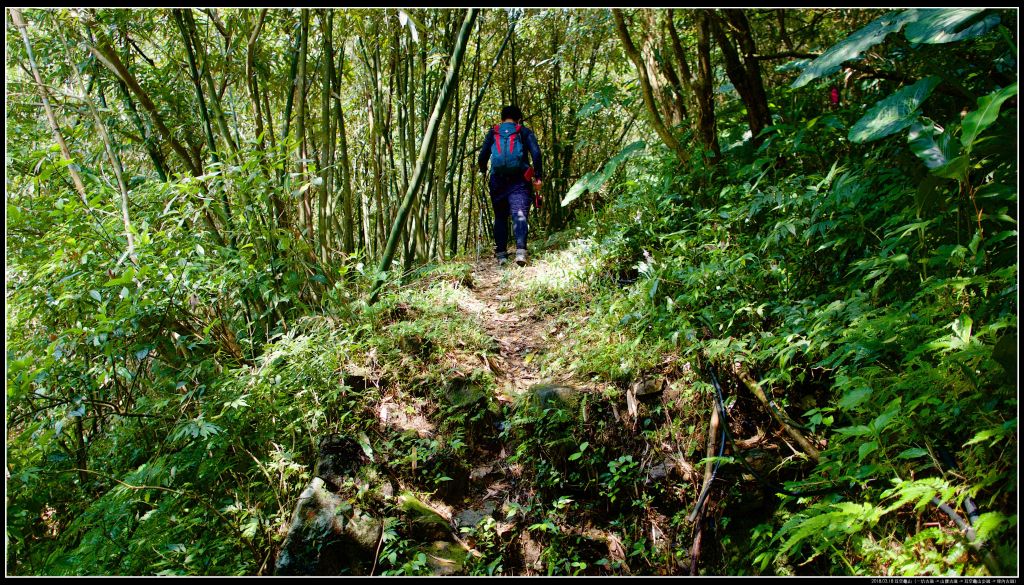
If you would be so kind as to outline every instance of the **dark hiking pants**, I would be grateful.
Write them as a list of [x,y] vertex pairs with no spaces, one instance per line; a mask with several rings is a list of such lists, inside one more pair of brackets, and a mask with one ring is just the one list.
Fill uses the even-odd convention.
[[494,235],[496,247],[496,255],[500,258],[507,257],[508,227],[510,215],[512,220],[513,234],[517,249],[527,249],[528,224],[527,220],[530,207],[530,186],[524,179],[517,178],[510,181],[506,181],[492,175],[490,179],[490,193],[495,216]]

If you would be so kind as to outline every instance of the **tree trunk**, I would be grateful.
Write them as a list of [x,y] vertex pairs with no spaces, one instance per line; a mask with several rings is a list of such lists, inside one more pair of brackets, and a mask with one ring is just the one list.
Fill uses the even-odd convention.
[[666,13],[666,18],[665,22],[670,38],[673,56],[678,63],[679,71],[678,79],[686,90],[692,101],[695,101],[695,97],[696,93],[695,86],[696,79],[694,77],[687,58],[682,46],[674,21],[674,9],[669,9]]
[[201,60],[202,64],[201,72],[210,96],[210,107],[212,108],[215,122],[230,152],[237,152],[238,148],[230,132],[221,104],[221,95],[226,87],[227,76],[222,89],[218,91],[214,84],[207,54],[205,47],[200,40],[192,13],[192,9],[180,11],[185,23],[192,37],[193,46],[197,58]]
[[340,52],[340,62],[337,74],[338,78],[336,98],[336,116],[338,120],[339,146],[343,179],[342,201],[343,205],[343,248],[346,253],[351,254],[355,251],[355,239],[354,235],[355,225],[353,215],[352,165],[349,154],[344,113],[340,93],[344,76],[345,58],[344,46]]
[[[307,86],[306,73],[308,50],[309,16],[309,9],[303,8],[301,12],[300,48],[298,64],[297,83],[298,106],[296,114],[296,136],[298,140],[298,154],[300,173],[299,181],[302,185],[308,180],[307,171],[307,162],[308,156],[306,130],[306,94]],[[301,193],[300,216],[300,223],[304,223],[307,231],[307,237],[312,238],[314,235],[312,223],[310,199],[310,190],[306,189]]]
[[154,143],[151,128],[148,124],[144,123],[134,103],[131,98],[128,88],[124,82],[118,79],[116,82],[126,109],[129,113],[138,131],[143,137],[144,144],[148,154],[161,181],[168,182],[168,177],[166,173],[162,155],[157,147]]
[[[279,180],[286,194],[290,189],[290,176],[287,169],[288,142],[291,129],[291,117],[298,80],[298,65],[300,48],[302,43],[301,24],[300,30],[296,36],[291,56],[286,96],[286,101],[280,137],[281,151],[280,155],[284,157],[285,161],[279,173]],[[276,224],[283,229],[288,229],[290,225],[287,207],[274,190],[271,190],[271,197],[277,220]],[[271,113],[268,105],[267,113],[269,117]]]
[[710,55],[710,22],[705,13],[698,11],[697,16],[697,34],[698,76],[694,85],[698,110],[697,124],[702,143],[711,150],[712,156],[709,162],[714,165],[721,159],[721,152],[717,136],[717,124],[714,110],[713,91],[714,78]]
[[127,258],[135,263],[135,246],[131,226],[128,207],[128,189],[124,180],[121,160],[113,149],[105,126],[92,102],[88,97],[85,86],[78,68],[74,65],[74,61],[62,29],[58,25],[57,29],[60,33],[61,41],[75,77],[79,90],[82,94],[82,99],[86,104],[93,118],[99,136],[104,146],[105,152],[113,169],[119,189],[123,224],[127,242],[127,249],[122,259]]
[[263,118],[260,105],[258,79],[254,66],[257,43],[268,9],[264,8],[260,12],[247,43],[247,49],[245,73],[250,96],[257,141],[261,151],[265,150],[265,143]]
[[95,55],[100,62],[110,70],[131,89],[152,119],[161,136],[181,158],[190,172],[195,176],[200,176],[202,173],[198,163],[192,159],[187,151],[173,136],[165,124],[156,107],[148,95],[123,63],[108,41],[101,32],[97,34],[97,46],[89,46],[89,50]]
[[[200,82],[196,59],[186,21],[181,9],[173,9],[172,13],[179,29],[185,46],[193,82],[200,108],[209,149],[215,162],[219,161],[216,146],[212,132],[209,114]],[[236,245],[231,209],[226,191],[222,191],[222,201],[226,226],[232,246]]]
[[215,140],[212,132],[212,128],[204,94],[201,86],[196,59],[189,32],[183,18],[181,9],[173,9],[172,14],[181,35],[188,59],[191,78],[198,102],[208,147],[215,162],[219,162]]
[[331,95],[333,75],[333,48],[332,43],[333,11],[319,12],[323,43],[323,66],[321,86],[321,146],[320,167],[322,183],[319,192],[318,211],[319,227],[318,238],[321,262],[327,263],[328,258],[328,236],[329,216],[327,207],[329,196],[333,194],[332,184],[333,154],[333,121],[330,115]]
[[674,152],[681,163],[685,163],[689,158],[689,153],[675,137],[664,123],[660,114],[657,101],[653,91],[652,84],[642,57],[631,39],[621,9],[613,9],[612,12],[615,20],[617,32],[627,55],[634,65],[638,73],[641,84],[641,91],[652,125],[665,144]]
[[[709,13],[714,33],[722,49],[726,64],[726,71],[737,90],[747,109],[748,121],[751,130],[753,143],[756,147],[764,141],[759,136],[763,129],[771,124],[771,114],[761,75],[756,46],[748,20],[743,11],[738,9],[724,10],[725,22],[717,14]],[[743,55],[742,63],[726,31],[727,27]]]

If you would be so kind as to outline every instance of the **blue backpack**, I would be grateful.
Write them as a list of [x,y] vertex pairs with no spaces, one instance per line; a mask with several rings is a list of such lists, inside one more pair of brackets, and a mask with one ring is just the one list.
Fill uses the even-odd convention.
[[491,149],[491,168],[492,174],[500,176],[520,176],[527,167],[521,133],[522,125],[507,122],[494,126],[494,142]]

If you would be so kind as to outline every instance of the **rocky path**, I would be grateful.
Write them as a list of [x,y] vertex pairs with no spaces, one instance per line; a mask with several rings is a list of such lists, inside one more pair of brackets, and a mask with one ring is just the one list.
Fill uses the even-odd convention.
[[[543,357],[555,343],[560,343],[564,336],[557,331],[556,316],[542,313],[530,300],[530,290],[537,291],[538,279],[551,275],[549,265],[541,257],[520,268],[512,262],[500,268],[493,259],[482,259],[474,263],[472,277],[473,286],[459,302],[460,310],[478,320],[479,324],[497,343],[498,354],[484,357],[497,382],[496,399],[510,404],[519,396],[542,384],[564,384],[569,378],[542,372]],[[515,521],[505,521],[505,510],[509,502],[526,503],[528,487],[519,481],[519,465],[509,465],[507,452],[502,448],[487,460],[475,462],[470,478],[469,495],[460,510],[452,510],[453,525],[473,527],[484,515],[498,518],[496,531],[500,535],[514,529]],[[520,529],[511,548],[517,549],[513,556],[517,561],[507,560],[505,570],[514,574],[536,575],[543,569],[540,558],[543,547],[526,531]]]
[[530,284],[545,268],[544,262],[532,262],[521,268],[512,261],[501,269],[493,259],[481,259],[474,265],[472,294],[459,303],[461,310],[478,318],[481,326],[498,343],[499,355],[488,359],[488,365],[499,381],[498,399],[507,402],[536,384],[554,381],[542,377],[537,358],[546,353],[552,341],[554,315],[544,315],[529,303],[526,293]]

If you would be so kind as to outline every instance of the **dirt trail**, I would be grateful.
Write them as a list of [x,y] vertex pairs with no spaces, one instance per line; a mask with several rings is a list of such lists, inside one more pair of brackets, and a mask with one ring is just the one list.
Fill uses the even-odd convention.
[[[523,268],[511,262],[500,269],[494,259],[479,259],[473,266],[472,287],[464,290],[469,294],[459,300],[460,310],[476,319],[481,327],[494,339],[498,347],[498,354],[484,357],[497,382],[496,398],[502,402],[510,403],[533,386],[541,383],[564,384],[568,379],[544,377],[539,366],[544,360],[540,359],[561,337],[555,324],[556,316],[539,311],[525,294],[550,267],[542,258],[539,262],[532,260]],[[507,451],[502,447],[499,452],[491,453],[482,460],[472,462],[468,497],[452,513],[453,523],[463,526],[474,526],[480,517],[492,515],[498,519],[496,531],[499,536],[514,530],[515,521],[505,521],[505,505],[509,502],[527,504],[530,486],[520,480],[520,465],[509,465]],[[505,570],[515,574],[536,575],[542,571],[541,552],[544,547],[527,531],[521,529],[508,550],[512,556],[507,560]]]
[[555,333],[553,326],[554,315],[544,315],[528,302],[522,302],[522,293],[544,268],[544,263],[529,262],[526,267],[519,267],[512,261],[500,269],[494,259],[480,259],[473,266],[473,285],[470,297],[460,302],[460,309],[478,318],[481,326],[499,345],[498,355],[489,359],[487,364],[495,375],[500,387],[498,395],[499,400],[509,401],[535,384],[554,381],[542,377],[537,358],[546,352],[551,342],[550,336]]

